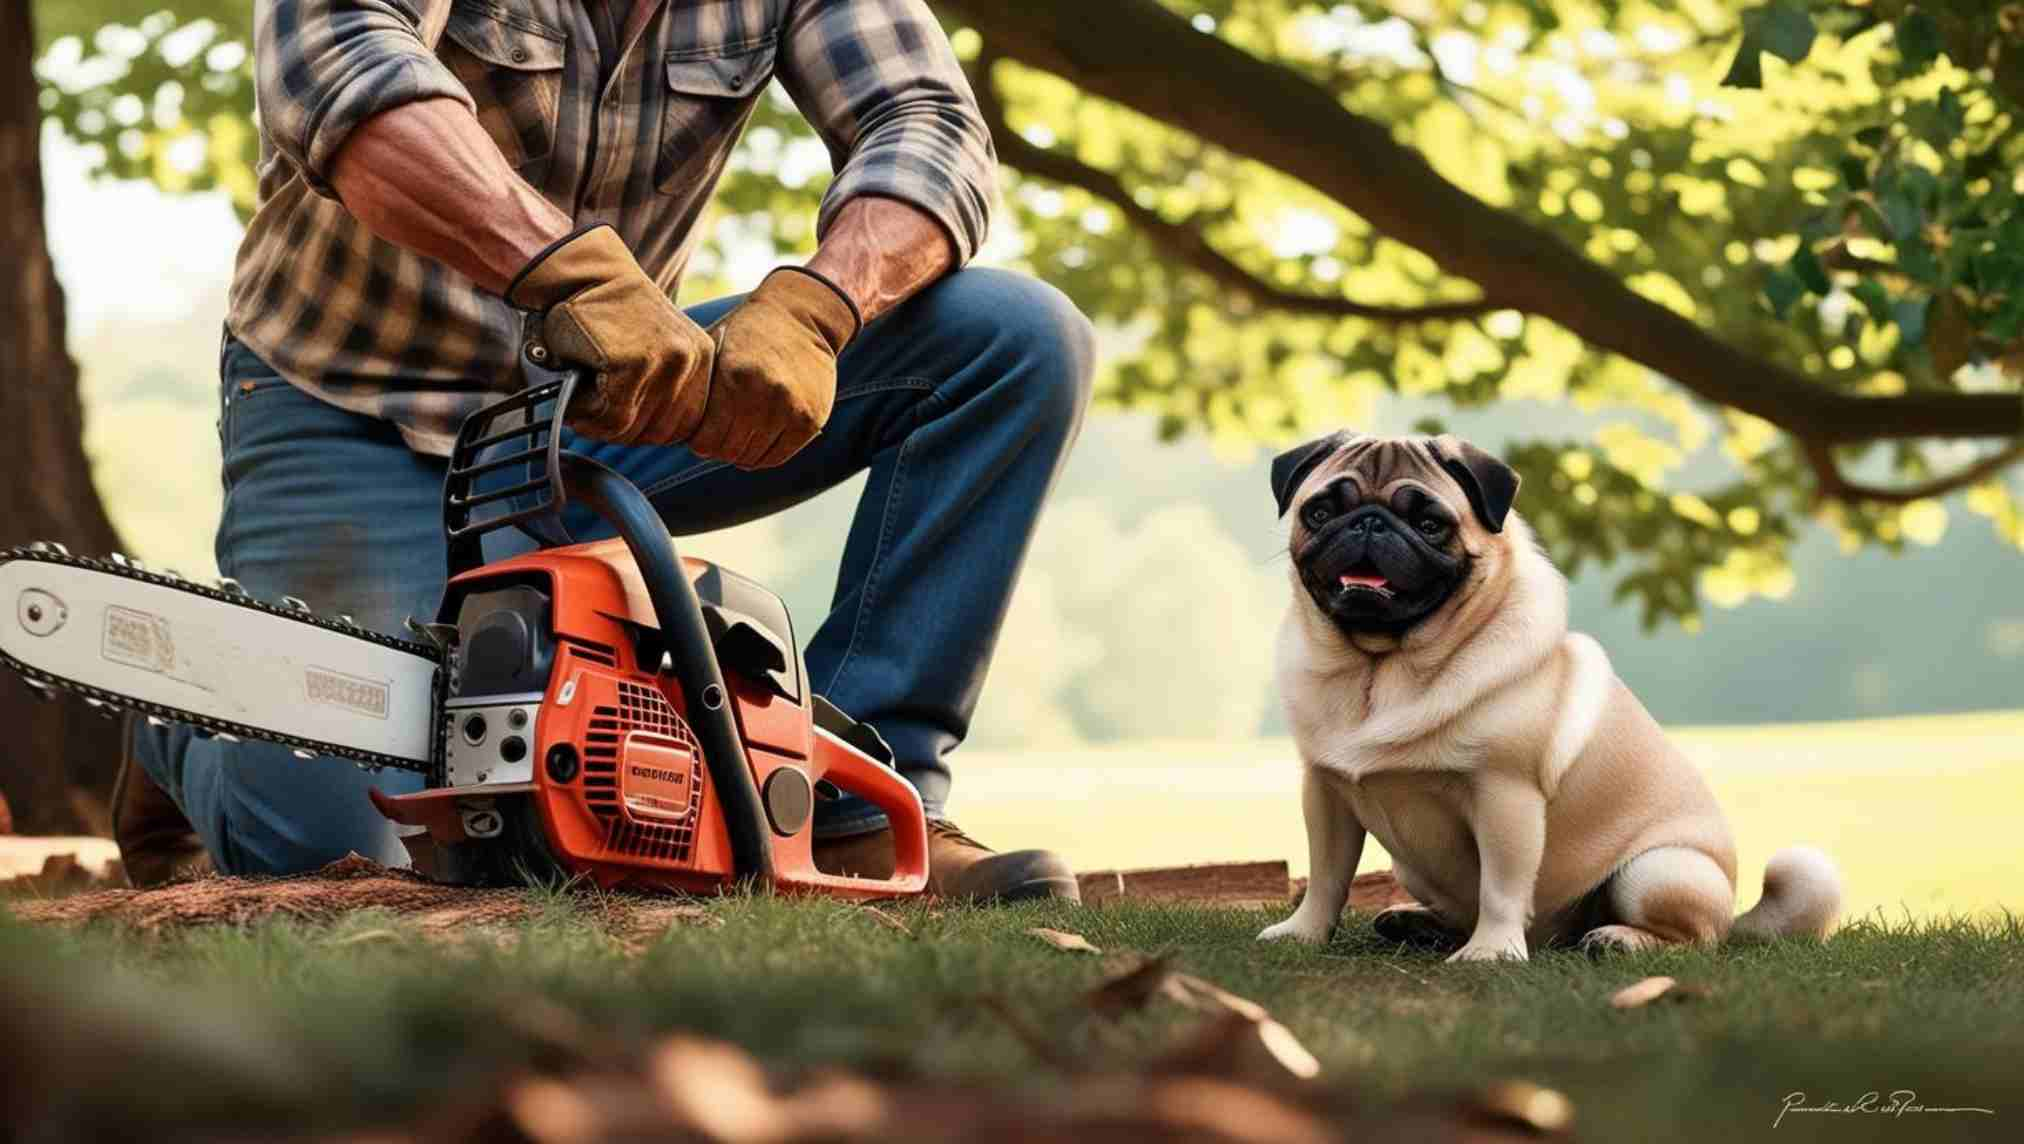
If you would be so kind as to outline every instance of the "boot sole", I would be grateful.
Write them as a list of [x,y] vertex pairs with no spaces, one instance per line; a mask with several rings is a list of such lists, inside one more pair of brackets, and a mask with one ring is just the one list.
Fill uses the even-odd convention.
[[1021,902],[1045,900],[1065,900],[1079,905],[1081,901],[1078,881],[1071,877],[1054,876],[1031,879],[987,896],[975,896],[970,900],[981,905],[1009,904]]

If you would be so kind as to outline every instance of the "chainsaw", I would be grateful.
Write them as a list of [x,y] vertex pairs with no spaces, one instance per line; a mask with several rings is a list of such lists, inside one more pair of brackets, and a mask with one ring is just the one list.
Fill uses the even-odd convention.
[[[408,620],[408,639],[316,614],[299,598],[259,601],[230,579],[206,586],[117,555],[102,563],[45,542],[0,552],[0,658],[45,697],[74,692],[103,713],[191,724],[197,734],[289,744],[301,766],[332,765],[331,758],[426,775],[422,791],[370,797],[440,881],[480,885],[563,876],[605,887],[700,893],[738,885],[866,898],[915,894],[926,885],[927,834],[922,806],[879,735],[812,692],[784,601],[758,584],[707,561],[682,557],[646,496],[622,475],[561,446],[565,410],[590,377],[578,368],[550,368],[544,347],[532,342],[522,360],[529,387],[466,418],[451,453],[443,497],[449,579],[434,621]],[[857,794],[886,812],[895,842],[895,874],[883,880],[822,872],[811,858],[812,823],[818,799]],[[485,564],[483,537],[512,526],[557,546]],[[588,507],[617,534],[612,540],[575,544],[561,522],[569,504]]]

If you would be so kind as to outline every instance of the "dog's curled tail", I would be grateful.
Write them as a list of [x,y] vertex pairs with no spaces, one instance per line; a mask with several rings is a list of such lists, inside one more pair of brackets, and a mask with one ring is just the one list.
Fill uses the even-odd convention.
[[1791,846],[1776,852],[1767,862],[1762,895],[1757,904],[1736,919],[1730,934],[1733,939],[1764,940],[1787,936],[1823,937],[1838,915],[1842,894],[1842,881],[1835,863],[1821,850],[1806,846]]

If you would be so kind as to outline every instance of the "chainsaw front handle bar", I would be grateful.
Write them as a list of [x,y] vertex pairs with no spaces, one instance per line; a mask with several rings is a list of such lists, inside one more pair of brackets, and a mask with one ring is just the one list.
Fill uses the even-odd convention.
[[589,507],[616,530],[639,569],[684,698],[685,713],[699,741],[728,832],[736,875],[761,890],[773,886],[776,876],[769,825],[733,712],[730,691],[724,681],[698,598],[665,525],[647,497],[630,480],[593,460],[565,451],[559,454],[561,484],[569,497]]

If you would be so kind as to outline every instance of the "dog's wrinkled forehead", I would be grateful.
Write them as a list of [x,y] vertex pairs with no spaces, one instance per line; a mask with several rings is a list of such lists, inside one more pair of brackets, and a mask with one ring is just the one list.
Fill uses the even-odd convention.
[[1283,455],[1274,467],[1274,487],[1282,511],[1314,489],[1331,483],[1344,474],[1352,474],[1358,487],[1365,495],[1381,495],[1399,481],[1411,478],[1441,496],[1457,490],[1430,438],[1413,437],[1391,438],[1342,432],[1312,441]]
[[1360,489],[1367,495],[1382,495],[1399,481],[1411,479],[1425,485],[1433,492],[1444,497],[1458,491],[1426,438],[1386,438],[1365,436],[1347,442],[1329,458],[1316,466],[1309,483],[1318,479],[1324,481],[1343,473],[1353,474]]
[[1363,495],[1382,496],[1399,481],[1414,480],[1440,499],[1462,506],[1453,496],[1459,490],[1471,511],[1492,532],[1499,532],[1519,484],[1517,475],[1508,465],[1468,443],[1452,437],[1380,437],[1344,431],[1305,443],[1277,457],[1272,468],[1273,489],[1281,515],[1310,489],[1326,484],[1346,473],[1352,474]]

